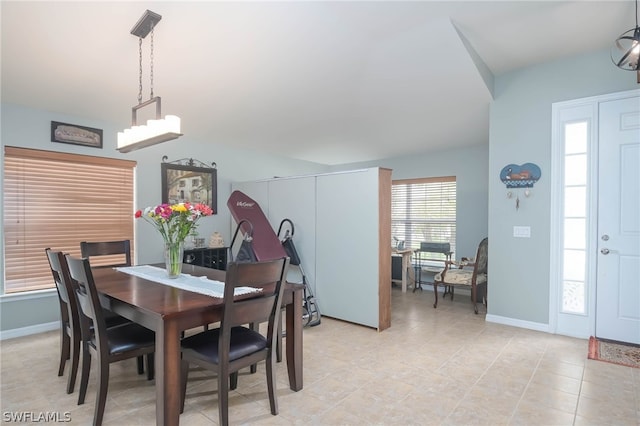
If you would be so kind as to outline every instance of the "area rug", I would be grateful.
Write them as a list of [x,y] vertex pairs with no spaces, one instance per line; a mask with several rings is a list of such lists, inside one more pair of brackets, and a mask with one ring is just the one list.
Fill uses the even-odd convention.
[[598,339],[592,336],[589,340],[589,347],[588,358],[631,367],[640,368],[640,347],[628,344],[616,343]]

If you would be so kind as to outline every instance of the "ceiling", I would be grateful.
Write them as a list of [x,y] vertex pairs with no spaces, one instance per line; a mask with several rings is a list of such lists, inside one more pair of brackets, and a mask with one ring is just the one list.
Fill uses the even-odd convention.
[[[154,93],[162,98],[163,113],[182,117],[183,140],[189,139],[280,155],[331,165],[410,155],[489,143],[489,104],[492,98],[492,76],[566,56],[608,48],[619,35],[634,26],[634,1],[468,1],[393,1],[183,2],[34,2],[1,1],[1,101],[114,123],[121,128],[130,127],[131,108],[138,103],[138,39],[129,32],[147,8],[163,16],[154,34]],[[149,99],[149,36],[143,42],[143,100]]]

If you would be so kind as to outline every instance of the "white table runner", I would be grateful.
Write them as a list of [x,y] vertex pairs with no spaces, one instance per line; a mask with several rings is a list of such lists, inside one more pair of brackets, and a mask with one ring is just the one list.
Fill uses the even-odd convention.
[[[194,292],[218,298],[224,298],[224,283],[219,281],[211,280],[204,276],[198,277],[183,273],[178,278],[169,278],[165,269],[148,265],[138,265],[140,266],[122,267],[114,268],[118,271],[137,276],[151,281]],[[260,291],[260,289],[252,287],[236,287],[233,294],[236,296]]]

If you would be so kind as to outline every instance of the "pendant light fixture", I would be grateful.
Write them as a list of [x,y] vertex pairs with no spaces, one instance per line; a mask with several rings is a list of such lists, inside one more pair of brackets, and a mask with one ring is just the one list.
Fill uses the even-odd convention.
[[620,68],[626,70],[638,72],[638,83],[640,83],[640,27],[638,24],[638,0],[635,0],[635,14],[636,24],[635,28],[629,30],[616,39],[614,45],[611,49],[611,58],[614,64]]
[[[123,153],[150,146],[163,142],[175,139],[181,136],[180,129],[180,117],[168,115],[164,118],[161,117],[161,98],[153,94],[153,42],[154,28],[161,19],[161,15],[155,13],[147,9],[143,15],[130,32],[139,38],[139,84],[138,105],[132,108],[132,127],[118,133],[117,140],[117,150]],[[142,41],[150,33],[150,99],[144,102],[142,100]],[[155,103],[156,107],[156,114],[155,119],[148,120],[146,125],[137,125],[137,114],[138,110]]]

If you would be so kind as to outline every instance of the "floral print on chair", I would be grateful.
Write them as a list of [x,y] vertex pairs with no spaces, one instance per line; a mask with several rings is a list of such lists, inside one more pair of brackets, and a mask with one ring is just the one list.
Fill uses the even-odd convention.
[[[451,269],[446,272],[446,284],[465,285],[471,286],[471,282],[473,274],[473,270],[457,269]],[[476,284],[487,283],[487,273],[482,273],[477,275],[476,280]],[[433,278],[439,282],[442,282],[442,271]]]

